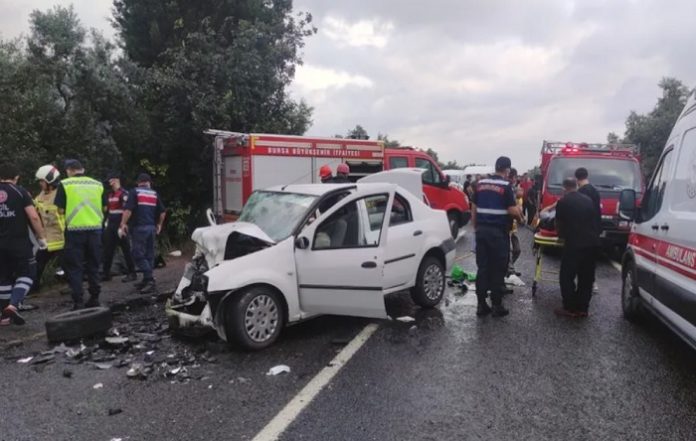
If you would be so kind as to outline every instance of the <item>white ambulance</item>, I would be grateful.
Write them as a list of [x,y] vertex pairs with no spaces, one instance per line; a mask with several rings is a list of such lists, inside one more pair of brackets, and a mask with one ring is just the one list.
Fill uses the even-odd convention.
[[643,197],[640,208],[636,208],[636,194],[634,190],[623,190],[619,207],[621,218],[634,221],[629,238],[628,246],[623,258],[622,275],[623,282],[622,305],[624,316],[630,320],[635,320],[646,310],[651,311],[692,346],[696,349],[696,95],[693,91],[670,136]]

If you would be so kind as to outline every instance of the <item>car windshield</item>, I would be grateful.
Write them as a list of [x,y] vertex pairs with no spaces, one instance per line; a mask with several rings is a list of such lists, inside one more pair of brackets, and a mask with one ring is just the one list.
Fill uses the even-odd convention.
[[620,159],[588,158],[578,157],[576,158],[556,158],[551,162],[548,175],[548,188],[562,189],[562,183],[565,178],[573,177],[577,168],[584,167],[588,170],[590,182],[601,192],[618,192],[624,189],[632,189],[641,192],[641,176],[638,163],[634,161]]
[[264,191],[256,191],[250,197],[243,209],[238,221],[252,223],[259,227],[272,239],[276,242],[282,241],[291,235],[294,228],[303,218],[309,207],[317,200],[316,196],[301,194]]

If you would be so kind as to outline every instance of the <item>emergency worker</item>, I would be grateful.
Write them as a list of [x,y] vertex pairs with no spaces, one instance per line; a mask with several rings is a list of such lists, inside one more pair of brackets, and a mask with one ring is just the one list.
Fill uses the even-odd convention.
[[36,172],[35,176],[39,183],[42,191],[35,197],[34,202],[38,213],[45,231],[47,243],[47,249],[43,250],[39,250],[36,254],[37,270],[36,278],[31,291],[39,291],[41,278],[45,268],[48,263],[53,260],[59,258],[65,244],[64,231],[65,233],[65,220],[55,203],[60,176],[59,170],[54,166],[49,164],[41,167]]
[[29,234],[30,226],[38,241],[40,249],[46,249],[47,245],[44,231],[30,195],[25,189],[17,185],[19,174],[18,168],[12,163],[0,163],[0,321],[0,325],[7,325],[11,324],[22,325],[26,322],[19,312],[19,307],[32,285],[36,272],[36,263]]
[[155,263],[155,244],[156,236],[160,234],[166,214],[165,208],[159,195],[152,187],[152,179],[147,173],[141,173],[137,179],[137,187],[130,191],[120,225],[119,234],[121,238],[130,232],[132,241],[134,262],[143,273],[143,279],[135,285],[142,295],[156,292],[156,283],[152,273]]
[[105,281],[111,280],[111,270],[114,254],[118,245],[123,254],[128,272],[122,279],[124,283],[136,281],[137,277],[129,240],[127,236],[119,237],[119,230],[128,197],[128,191],[121,186],[120,174],[116,173],[111,173],[108,177],[108,182],[111,189],[106,197],[106,224],[103,237],[104,249],[104,256],[102,280]]
[[340,163],[337,167],[336,172],[336,176],[330,181],[333,183],[350,183],[349,178],[350,170],[348,165],[344,163]]
[[[101,182],[85,175],[84,167],[78,160],[69,159],[64,162],[68,178],[61,181],[56,194],[55,203],[60,213],[65,215],[65,247],[63,253],[63,267],[72,292],[73,304],[73,310],[99,306],[99,297],[101,290],[99,274],[102,253],[103,195],[104,188]],[[88,301],[84,304],[83,293],[83,276],[86,272],[88,282],[88,291],[90,295]]]
[[[563,182],[565,194],[556,205],[556,228],[560,237],[564,239],[563,252],[559,277],[563,307],[555,310],[558,315],[572,317],[587,317],[593,287],[596,261],[596,250],[600,243],[595,220],[594,206],[592,200],[587,196],[577,191],[577,181],[573,178],[566,178]],[[577,277],[577,286],[575,281]]]
[[[476,287],[478,301],[477,316],[481,317],[491,313],[495,317],[501,317],[506,315],[510,312],[502,305],[502,299],[505,288],[504,279],[506,274],[510,247],[509,237],[510,219],[522,222],[522,216],[517,206],[511,184],[508,180],[511,167],[511,160],[507,157],[502,156],[497,159],[495,166],[496,173],[487,178],[478,181],[472,207],[472,221],[475,231],[477,272]],[[491,294],[492,308],[488,304],[486,298],[489,290]]]
[[321,182],[322,183],[331,183],[333,179],[333,174],[330,166],[328,165],[323,165],[320,169],[319,174]]

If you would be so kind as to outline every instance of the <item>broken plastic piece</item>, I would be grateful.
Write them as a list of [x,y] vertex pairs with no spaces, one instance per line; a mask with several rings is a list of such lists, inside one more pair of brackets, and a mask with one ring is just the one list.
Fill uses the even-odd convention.
[[17,360],[17,363],[24,364],[26,364],[30,362],[33,358],[33,356],[29,356],[31,357],[22,358]]
[[122,345],[128,342],[130,338],[126,337],[122,337],[116,336],[114,337],[107,337],[106,336],[105,341],[111,345],[117,346]]
[[182,256],[182,252],[179,250],[175,250],[169,253],[169,255],[173,257],[180,257]]
[[268,371],[266,375],[269,376],[274,376],[278,375],[282,373],[290,373],[291,371],[290,367],[286,365],[278,365],[273,367]]
[[409,323],[417,321],[412,317],[408,316],[400,316],[402,317],[397,317],[396,320],[405,323]]
[[526,285],[517,275],[513,274],[505,278],[505,282],[507,285],[511,285],[521,287]]
[[98,383],[94,385],[93,388],[94,389],[96,390],[104,388],[103,387],[103,383]]

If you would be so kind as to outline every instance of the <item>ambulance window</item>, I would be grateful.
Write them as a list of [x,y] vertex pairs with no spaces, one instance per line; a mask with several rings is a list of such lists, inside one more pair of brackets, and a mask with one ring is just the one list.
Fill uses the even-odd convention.
[[669,178],[668,174],[671,166],[673,151],[671,145],[664,155],[653,175],[653,178],[646,192],[643,202],[643,208],[641,212],[642,221],[646,221],[652,219],[659,211],[661,207],[667,182]]
[[394,156],[389,158],[389,167],[390,169],[403,168],[407,168],[408,166],[408,159],[405,157],[398,157]]
[[678,160],[674,180],[672,184],[671,197],[672,202],[671,207],[674,211],[687,212],[692,213],[696,212],[696,129],[692,129],[684,134]]
[[427,184],[437,184],[441,183],[442,179],[440,174],[437,169],[435,169],[431,161],[421,158],[415,158],[415,166],[422,169],[426,170],[423,174],[423,182]]

